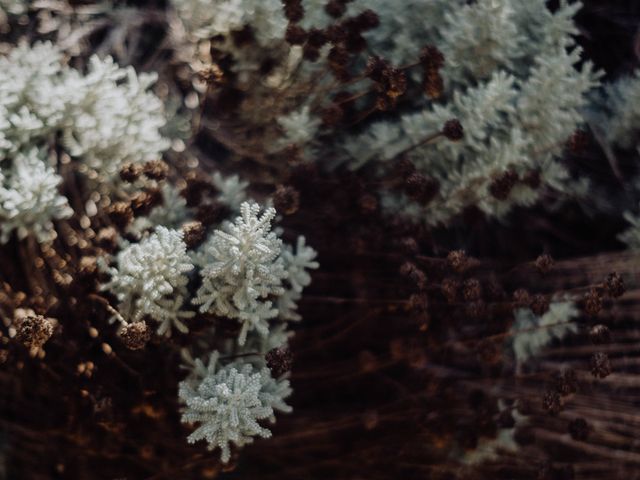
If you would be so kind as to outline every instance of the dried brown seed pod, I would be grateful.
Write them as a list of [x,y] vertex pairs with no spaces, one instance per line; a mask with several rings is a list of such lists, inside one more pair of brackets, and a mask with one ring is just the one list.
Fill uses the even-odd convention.
[[427,314],[428,310],[428,299],[427,295],[423,293],[413,294],[411,295],[407,304],[407,309],[411,314],[418,315],[423,315]]
[[554,260],[550,255],[546,254],[542,254],[535,260],[534,265],[537,270],[541,273],[545,274],[550,271],[554,264]]
[[591,341],[595,344],[605,344],[610,342],[611,338],[611,333],[608,327],[599,323],[598,325],[595,325],[590,329],[589,334]]
[[273,198],[274,206],[278,212],[287,215],[292,215],[298,211],[300,202],[300,193],[295,188],[291,186],[279,185],[274,193]]
[[142,173],[142,168],[139,164],[131,163],[125,163],[121,168],[119,172],[119,176],[123,181],[131,183],[135,181],[139,178]]
[[151,332],[145,321],[139,321],[124,326],[119,333],[122,340],[126,347],[132,350],[139,350],[145,347],[146,343],[151,339]]
[[303,28],[298,25],[294,23],[290,23],[286,31],[285,38],[288,44],[295,45],[302,45],[306,42],[307,36],[307,32]]
[[482,296],[482,288],[479,280],[475,278],[471,278],[466,280],[463,284],[463,295],[464,299],[468,301],[472,301],[479,300]]
[[443,295],[449,304],[453,304],[456,302],[458,289],[459,287],[459,283],[456,279],[452,278],[445,278],[442,282],[441,287],[441,291]]
[[546,412],[550,415],[556,416],[562,409],[562,402],[560,394],[554,390],[549,390],[544,393],[543,399],[543,407]]
[[549,299],[545,295],[537,294],[533,296],[530,304],[530,308],[534,314],[540,316],[544,315],[547,311],[549,307]]
[[568,368],[559,373],[554,377],[553,381],[553,385],[556,390],[560,395],[565,396],[569,395],[573,393],[577,392],[578,386],[577,376],[575,370]]
[[143,172],[146,177],[153,180],[160,181],[166,179],[169,173],[169,168],[168,164],[161,160],[153,160],[146,162],[143,166]]
[[328,15],[334,18],[339,18],[345,14],[347,6],[344,1],[338,0],[330,0],[325,6],[325,10]]
[[378,206],[378,200],[374,195],[370,194],[365,194],[360,197],[358,202],[361,212],[365,214],[369,214],[373,213],[377,210]]
[[96,241],[99,247],[103,248],[105,250],[111,252],[115,250],[117,246],[118,236],[119,236],[117,230],[113,227],[104,227],[99,230],[96,236]]
[[184,241],[188,249],[193,249],[197,247],[201,244],[204,239],[206,234],[206,230],[202,222],[196,220],[185,223],[182,227]]
[[588,424],[584,418],[576,418],[569,422],[568,431],[573,439],[577,441],[585,441],[589,435],[590,429]]
[[582,153],[587,150],[591,142],[589,133],[586,131],[581,129],[577,129],[570,137],[567,143],[567,147],[571,153],[576,154]]
[[450,252],[447,256],[447,260],[450,267],[452,269],[456,272],[463,272],[467,268],[469,264],[469,260],[464,250],[455,250]]
[[610,362],[609,358],[607,354],[602,352],[596,352],[591,358],[590,362],[590,366],[591,372],[594,377],[602,379],[607,377],[612,371]]
[[329,127],[336,126],[341,122],[344,117],[344,111],[342,107],[336,103],[332,103],[332,104],[322,110],[321,116],[323,125]]
[[229,207],[220,203],[214,203],[212,204],[201,205],[196,212],[196,219],[206,226],[214,225],[219,223],[229,216],[230,212]]
[[131,199],[131,208],[135,216],[146,216],[157,206],[161,205],[163,202],[163,195],[159,189],[150,189],[150,190],[134,194]]
[[521,288],[516,290],[513,294],[513,308],[527,308],[531,305],[532,299],[530,293],[525,289]]
[[423,205],[429,203],[438,193],[439,189],[439,185],[436,181],[416,172],[411,174],[405,179],[404,190],[411,199]]
[[109,217],[114,224],[119,230],[123,230],[133,221],[134,215],[133,209],[131,208],[131,204],[127,202],[120,201],[114,203],[110,205],[107,211]]
[[602,297],[599,291],[595,288],[591,288],[589,292],[584,296],[584,310],[588,315],[593,317],[597,316],[602,309],[603,304]]
[[457,141],[461,140],[464,136],[464,130],[462,125],[458,119],[449,119],[444,125],[442,130],[442,134],[448,139],[452,141]]
[[518,174],[512,170],[508,170],[492,180],[488,187],[489,192],[491,196],[498,200],[506,200],[509,196],[513,188],[519,179]]
[[94,256],[82,256],[79,262],[78,269],[78,273],[81,277],[85,278],[93,276],[97,273],[97,258]]
[[273,375],[276,378],[291,370],[293,359],[290,349],[286,347],[280,347],[270,350],[265,356],[265,360]]
[[445,62],[445,58],[442,52],[436,47],[431,45],[426,45],[421,51],[419,58],[422,66],[425,71],[439,70],[443,67]]
[[405,262],[400,269],[401,274],[409,279],[416,285],[418,289],[422,289],[425,287],[427,278],[425,273],[414,264],[410,262]]
[[28,315],[23,317],[19,317],[15,320],[14,324],[16,328],[16,334],[15,338],[25,346],[30,349],[39,349],[46,343],[53,334],[55,325],[53,321],[40,315]]
[[621,276],[615,272],[609,274],[606,278],[605,283],[605,288],[608,294],[613,298],[617,298],[621,296],[625,293],[626,289],[623,280]]
[[433,100],[437,100],[443,95],[444,91],[444,82],[442,77],[437,70],[432,70],[425,72],[425,74],[422,85],[423,90],[427,97]]

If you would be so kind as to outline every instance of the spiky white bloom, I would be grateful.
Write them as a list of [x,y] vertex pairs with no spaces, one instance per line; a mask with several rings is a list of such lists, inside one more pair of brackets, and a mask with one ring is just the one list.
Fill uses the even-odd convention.
[[39,156],[37,149],[33,149],[24,154],[20,153],[16,154],[11,163],[11,167],[5,172],[0,171],[0,242],[7,243],[12,232],[16,231],[18,238],[22,239],[32,233],[40,243],[54,239],[53,220],[70,217],[73,213],[65,197],[59,194],[59,186],[63,179]]
[[185,273],[195,268],[186,252],[186,246],[183,241],[182,232],[159,226],[153,234],[136,244],[129,245],[117,254],[115,267],[108,267],[102,263],[102,269],[111,276],[111,281],[101,286],[102,290],[109,290],[116,296],[119,302],[118,311],[126,322],[134,322],[142,320],[146,315],[160,323],[157,334],[171,336],[171,326],[184,333],[189,330],[182,320],[193,316],[194,312],[184,311],[184,303],[188,296],[187,287],[188,279]]
[[543,348],[550,344],[551,340],[564,338],[568,334],[578,332],[578,326],[573,320],[580,314],[573,301],[565,300],[558,300],[551,303],[547,312],[541,316],[536,316],[529,308],[518,309],[515,314],[515,321],[510,330],[511,347],[513,351],[518,372],[529,359],[538,355]]
[[268,368],[257,368],[250,363],[235,362],[224,366],[219,365],[219,352],[214,352],[210,357],[207,367],[198,359],[190,376],[179,385],[179,396],[185,406],[181,422],[200,425],[187,437],[190,444],[205,439],[210,449],[221,448],[221,460],[225,463],[229,461],[231,444],[241,447],[252,442],[255,436],[266,438],[271,436],[271,432],[257,422],[268,419],[275,420],[274,411],[290,412],[292,408],[284,403],[284,399],[290,395],[291,391],[288,379],[273,379]]
[[269,208],[260,216],[260,206],[255,203],[244,202],[240,208],[241,215],[235,219],[235,223],[226,222],[222,230],[216,230],[204,246],[203,254],[199,260],[201,267],[202,285],[193,301],[202,311],[237,319],[243,324],[238,340],[240,345],[244,344],[248,331],[255,330],[266,337],[269,327],[268,320],[277,316],[278,311],[267,297],[280,295],[285,292],[281,282],[288,276],[281,256],[283,243],[271,229],[271,222],[277,214],[273,208]]
[[213,184],[219,192],[217,199],[220,202],[230,207],[233,212],[238,212],[241,204],[247,200],[246,188],[248,187],[248,182],[242,181],[238,175],[233,175],[226,177],[222,176],[219,172],[215,172],[212,178],[212,182]]
[[288,144],[293,144],[302,145],[312,140],[316,135],[320,125],[320,119],[310,114],[310,107],[307,105],[300,109],[292,112],[277,119],[278,123],[284,132],[284,137],[281,143]]
[[87,73],[83,74],[65,64],[60,51],[50,43],[39,43],[31,47],[25,44],[18,46],[6,57],[0,59],[0,155],[8,157],[19,151],[44,145],[60,132],[67,152],[88,167],[107,177],[114,177],[123,162],[140,162],[157,158],[170,144],[158,131],[166,122],[161,100],[147,90],[155,80],[155,75],[143,74],[138,76],[131,67],[124,69],[117,66],[111,58],[100,59],[95,56],[91,58]]

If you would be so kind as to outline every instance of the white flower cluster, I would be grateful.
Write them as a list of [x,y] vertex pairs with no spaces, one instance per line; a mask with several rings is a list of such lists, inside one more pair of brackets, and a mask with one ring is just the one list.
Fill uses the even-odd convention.
[[[202,333],[189,350],[182,351],[191,373],[179,386],[179,398],[185,406],[182,422],[199,425],[188,438],[190,443],[206,439],[210,449],[220,448],[223,462],[229,462],[231,444],[241,447],[257,437],[269,437],[271,432],[257,422],[264,420],[275,421],[274,411],[288,412],[292,409],[284,401],[292,392],[285,372],[276,379],[266,364],[265,355],[274,348],[285,348],[292,333],[287,330],[287,322],[301,319],[296,310],[302,291],[312,280],[307,270],[318,268],[315,251],[305,244],[305,237],[299,237],[295,248],[284,244],[270,226],[277,213],[270,207],[263,212],[256,202],[242,202],[239,207],[240,214],[234,222],[225,221],[206,238],[199,250],[188,252],[183,231],[176,223],[189,222],[190,212],[174,188],[164,185],[164,205],[157,206],[146,218],[136,220],[135,234],[142,239],[132,245],[122,240],[123,247],[110,265],[102,258],[98,265],[111,279],[100,288],[114,294],[119,302],[114,319],[126,325],[143,320],[153,320],[159,323],[157,334],[169,336],[173,327],[183,333],[189,332],[184,320],[196,315],[188,306],[199,305],[201,313],[238,320],[241,325],[237,338],[230,339],[219,332],[214,324]],[[246,184],[237,177],[225,178],[217,174],[212,180],[218,191],[216,201],[228,201],[231,207],[245,195]],[[210,352],[208,365],[191,357],[191,350]],[[220,352],[234,361],[219,363]],[[169,228],[155,222],[165,222],[174,228]]]
[[73,211],[69,206],[66,198],[59,193],[59,185],[63,180],[39,155],[37,149],[32,149],[24,153],[18,152],[13,158],[11,165],[6,172],[0,169],[0,216],[2,220],[0,224],[0,243],[6,243],[9,239],[12,232],[16,231],[18,238],[21,240],[32,233],[40,243],[52,240],[55,235],[53,228],[52,220],[66,218],[72,215]]
[[116,257],[116,267],[108,267],[102,262],[102,269],[111,275],[111,281],[101,286],[103,290],[108,290],[115,294],[119,302],[118,311],[125,323],[141,321],[147,316],[160,323],[157,331],[159,335],[170,335],[172,326],[184,333],[189,330],[182,320],[194,316],[193,312],[184,309],[185,300],[189,297],[187,289],[188,278],[185,274],[194,268],[186,249],[181,232],[160,226],[149,236],[139,243],[130,245],[120,251]]
[[0,214],[3,218],[3,243],[12,230],[17,230],[20,237],[32,232],[42,241],[52,236],[51,220],[69,216],[71,212],[64,199],[55,192],[61,180],[53,167],[36,158],[46,158],[51,145],[59,136],[68,154],[78,161],[80,171],[93,170],[107,179],[113,178],[124,162],[141,162],[157,158],[169,145],[158,130],[165,124],[162,101],[147,90],[156,77],[147,74],[138,76],[132,68],[121,69],[109,58],[102,60],[92,56],[86,75],[69,67],[63,61],[61,52],[50,43],[39,43],[32,47],[22,44],[0,59],[0,159],[3,178]]
[[[227,222],[221,230],[216,230],[203,247],[197,261],[201,267],[202,284],[193,302],[201,305],[200,311],[237,319],[243,324],[238,340],[240,345],[244,345],[248,332],[255,330],[265,337],[269,331],[269,320],[281,315],[284,319],[295,319],[295,304],[303,287],[311,282],[305,268],[317,268],[318,264],[312,261],[316,253],[304,245],[304,239],[299,240],[297,255],[283,248],[282,242],[270,228],[276,213],[272,207],[260,215],[259,204],[245,202],[240,207],[241,214],[233,223]],[[288,278],[292,288],[288,291],[282,283]],[[276,306],[270,298],[282,299]],[[295,278],[290,278],[291,272]]]
[[[241,211],[235,222],[226,221],[210,234],[198,251],[188,253],[180,227],[190,220],[190,210],[175,187],[163,185],[163,203],[155,208],[145,217],[138,217],[127,231],[142,240],[128,245],[115,256],[115,266],[110,267],[101,259],[102,270],[112,278],[101,289],[110,291],[118,297],[121,320],[127,323],[138,321],[148,316],[161,323],[157,333],[170,335],[172,325],[182,332],[189,331],[182,320],[195,314],[184,307],[188,304],[199,305],[201,312],[238,320],[241,326],[237,344],[244,345],[249,332],[255,331],[265,338],[270,335],[270,320],[278,318],[284,322],[299,320],[297,305],[303,289],[312,282],[308,270],[318,268],[315,250],[305,245],[304,237],[298,237],[296,249],[284,244],[275,232],[271,231],[271,224],[277,212],[271,207],[262,212],[259,204],[244,201],[237,208],[237,202],[246,197],[245,184],[236,176],[225,178],[218,174],[211,181],[218,190],[217,200]],[[194,296],[187,291],[188,278],[185,273],[196,268],[201,284]]]
[[[543,0],[481,0],[471,3],[460,1],[446,2],[413,1],[415,9],[404,9],[409,31],[423,30],[419,41],[435,45],[443,51],[445,58],[444,78],[445,90],[442,98],[418,112],[402,115],[399,122],[391,120],[373,124],[364,134],[344,139],[344,147],[354,168],[373,160],[387,163],[405,150],[419,172],[434,178],[439,183],[439,194],[427,205],[420,205],[404,195],[390,192],[383,197],[383,204],[389,211],[431,224],[445,223],[468,206],[475,205],[491,216],[502,217],[515,205],[529,205],[536,201],[541,189],[518,180],[504,199],[495,198],[489,191],[490,184],[508,172],[513,172],[521,179],[531,172],[538,172],[542,186],[563,190],[569,175],[558,159],[568,138],[582,121],[581,110],[585,105],[587,92],[597,84],[597,76],[588,62],[577,70],[581,52],[572,39],[576,29],[571,19],[580,4],[562,2],[558,10],[551,14]],[[431,133],[436,132],[451,118],[459,119],[464,128],[464,138],[456,143],[443,139],[432,144],[421,144]],[[399,15],[384,14],[390,7],[381,5],[379,11],[383,24],[380,46],[384,52],[383,38],[394,38],[385,34],[384,22]],[[418,55],[419,45],[409,39],[414,57]],[[371,37],[375,41],[381,32],[374,30]]]
[[190,444],[205,439],[210,449],[221,448],[221,459],[225,464],[230,460],[230,444],[241,447],[252,442],[255,436],[266,438],[271,436],[271,431],[257,423],[262,420],[275,420],[274,411],[291,412],[291,407],[285,404],[284,399],[292,393],[288,380],[284,378],[274,379],[269,369],[263,366],[257,367],[248,362],[235,362],[222,366],[219,362],[219,352],[213,352],[206,367],[200,360],[196,360],[191,374],[179,385],[179,397],[185,405],[182,421],[190,424],[197,423],[201,424],[187,437]]

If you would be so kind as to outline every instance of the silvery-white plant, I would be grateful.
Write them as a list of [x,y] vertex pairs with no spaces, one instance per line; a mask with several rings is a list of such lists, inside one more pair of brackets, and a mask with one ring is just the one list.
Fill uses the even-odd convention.
[[206,366],[200,359],[194,360],[190,375],[179,385],[179,396],[184,406],[182,421],[189,424],[200,424],[188,437],[190,444],[204,439],[211,450],[220,448],[222,462],[228,463],[231,453],[230,446],[242,447],[252,442],[255,437],[267,438],[271,436],[271,431],[259,423],[265,420],[275,421],[274,412],[290,412],[292,408],[283,401],[292,393],[287,378],[274,379],[268,367],[247,361],[235,361],[223,364],[217,351],[211,354]]
[[[3,242],[7,242],[9,233],[15,229],[21,237],[33,232],[41,242],[52,237],[52,220],[69,216],[71,210],[55,191],[55,186],[61,182],[55,173],[57,165],[45,163],[53,144],[60,138],[61,145],[80,171],[108,183],[117,180],[117,173],[124,162],[141,162],[158,158],[170,143],[160,134],[160,128],[166,123],[162,101],[148,90],[155,80],[154,74],[137,75],[133,68],[119,68],[110,57],[103,59],[94,56],[90,59],[86,75],[68,66],[61,51],[51,43],[21,44],[0,60],[0,166],[3,177],[3,200],[0,214],[3,219]],[[17,204],[20,198],[25,199],[21,206]]]
[[[215,324],[200,334],[198,341],[183,351],[189,373],[179,387],[179,397],[184,407],[182,422],[197,425],[187,439],[190,443],[205,439],[210,449],[220,448],[222,462],[229,462],[232,446],[241,447],[253,441],[254,437],[269,437],[271,432],[259,422],[266,420],[275,421],[274,413],[292,411],[284,400],[292,393],[286,373],[275,378],[263,356],[273,348],[285,348],[292,333],[287,328],[287,322],[300,320],[296,304],[311,281],[309,270],[317,268],[316,252],[299,236],[295,247],[285,244],[271,227],[277,212],[272,208],[263,209],[253,201],[242,202],[239,207],[239,215],[223,222],[210,232],[197,251],[187,251],[182,229],[168,228],[157,222],[189,222],[192,212],[174,194],[173,188],[164,185],[164,204],[156,207],[138,224],[144,227],[135,232],[141,239],[134,244],[121,240],[121,249],[112,259],[100,258],[99,266],[110,278],[101,287],[119,300],[114,318],[124,326],[143,320],[158,322],[157,335],[169,337],[173,328],[183,333],[188,333],[189,321],[198,305],[200,313],[237,320],[240,331],[234,339],[216,330]],[[246,184],[238,178],[215,175],[212,180],[218,191],[217,201],[227,204],[232,212],[237,201],[246,196]],[[166,202],[174,202],[180,205],[176,214]],[[207,364],[197,357],[208,358]],[[194,361],[191,351],[197,354]]]
[[[609,148],[640,152],[640,143],[637,136],[640,132],[640,71],[632,74],[623,76],[605,87],[602,95],[596,98],[593,122],[606,143]],[[617,237],[631,249],[640,250],[640,216],[636,212],[628,211],[624,212],[624,218],[629,222],[629,227]],[[631,185],[632,191],[637,197],[637,193],[640,189],[640,178],[635,177]]]
[[116,266],[108,268],[103,259],[102,268],[112,279],[101,288],[110,291],[117,297],[119,318],[125,323],[139,322],[148,316],[160,324],[157,331],[159,335],[171,335],[171,326],[184,333],[189,331],[183,320],[193,317],[194,313],[185,308],[185,303],[188,299],[187,285],[188,281],[187,273],[195,268],[188,254],[181,231],[168,229],[159,225],[152,234],[137,243],[126,246],[116,256]]
[[[357,0],[348,3],[347,14],[356,14],[370,8],[378,14],[381,25],[365,33],[371,51],[396,66],[414,63],[425,45],[434,45],[444,53],[443,92],[435,101],[423,96],[394,114],[369,123],[355,134],[347,130],[333,134],[320,126],[318,98],[303,87],[305,83],[317,84],[320,93],[330,91],[331,77],[320,75],[329,48],[321,49],[319,62],[300,64],[300,46],[281,46],[282,88],[308,93],[284,106],[276,122],[282,134],[278,141],[265,141],[267,149],[293,143],[306,148],[305,153],[320,162],[343,163],[355,169],[365,166],[387,173],[402,154],[413,162],[418,172],[434,180],[439,190],[426,205],[394,190],[382,192],[381,203],[388,212],[431,225],[446,224],[466,208],[474,205],[490,216],[502,218],[517,205],[533,205],[548,189],[573,195],[583,192],[586,184],[571,177],[561,160],[565,143],[583,122],[582,112],[589,91],[598,85],[599,76],[588,62],[581,62],[581,48],[574,42],[578,31],[572,19],[581,3],[564,1],[552,12],[543,0],[452,0],[409,0],[399,8],[395,3],[379,0]],[[272,59],[271,50],[263,47],[280,39],[287,20],[278,1],[266,2],[219,0],[213,2],[223,14],[198,14],[204,2],[193,0],[173,0],[188,29],[198,34],[216,32],[224,37],[248,27],[256,34],[258,47],[232,52],[240,70],[249,71],[242,62],[245,56]],[[303,1],[305,16],[300,25],[306,28],[326,26],[330,19],[324,12],[324,2]],[[432,142],[424,141],[454,117],[464,126],[465,137],[454,143],[442,137]],[[491,186],[508,175],[511,183],[498,195],[492,194]],[[356,94],[362,83],[344,85],[345,90]],[[415,80],[420,80],[419,68],[406,73]]]

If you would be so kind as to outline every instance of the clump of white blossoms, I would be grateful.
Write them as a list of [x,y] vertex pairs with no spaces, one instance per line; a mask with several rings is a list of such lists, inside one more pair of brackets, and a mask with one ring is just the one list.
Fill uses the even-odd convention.
[[[132,68],[119,68],[111,58],[100,59],[96,56],[91,57],[86,74],[69,67],[64,61],[62,53],[51,43],[38,43],[33,46],[22,44],[0,59],[0,161],[3,177],[3,242],[7,240],[11,230],[16,229],[22,238],[26,233],[35,233],[40,241],[51,237],[51,221],[68,216],[70,211],[61,197],[55,194],[55,186],[62,181],[56,174],[56,166],[36,162],[35,158],[49,158],[52,146],[59,137],[63,148],[81,172],[86,172],[108,182],[114,180],[119,169],[126,162],[140,162],[158,158],[169,145],[159,132],[166,121],[162,103],[149,89],[155,79],[155,75],[147,74],[137,75]],[[17,205],[19,197],[24,199],[22,206]],[[33,213],[27,214],[27,206]]]
[[59,186],[63,179],[38,155],[36,148],[24,153],[19,152],[15,155],[7,172],[0,170],[0,216],[2,220],[0,224],[0,242],[5,243],[9,240],[11,234],[15,231],[20,241],[30,234],[34,234],[38,242],[45,242],[53,239],[54,233],[52,220],[56,220],[70,217],[73,212],[69,206],[66,198],[59,193]]
[[241,215],[232,223],[227,223],[222,230],[216,230],[204,246],[199,262],[202,267],[201,273],[203,282],[193,302],[201,305],[200,311],[237,319],[243,324],[238,341],[244,345],[248,331],[256,330],[263,335],[267,335],[269,330],[268,320],[278,316],[278,310],[268,298],[272,296],[277,297],[286,293],[282,283],[287,277],[284,261],[281,256],[283,243],[271,229],[271,223],[275,216],[275,209],[269,208],[260,216],[260,205],[246,202],[241,205]]
[[284,399],[292,393],[288,380],[284,378],[274,379],[269,369],[263,366],[258,367],[248,362],[234,362],[221,366],[218,352],[213,352],[206,368],[200,360],[196,360],[191,374],[179,385],[179,397],[185,406],[181,421],[191,424],[201,424],[187,437],[190,444],[205,439],[211,450],[217,448],[221,449],[221,460],[226,464],[230,458],[230,444],[241,447],[252,442],[255,437],[269,438],[272,433],[258,422],[265,420],[275,421],[274,415],[275,411],[290,412],[292,408],[284,403]]
[[188,281],[187,273],[195,268],[187,254],[182,232],[158,226],[153,234],[136,244],[128,245],[116,255],[116,267],[108,267],[103,263],[103,269],[112,276],[110,282],[102,285],[102,289],[111,291],[119,300],[118,311],[124,322],[129,323],[141,321],[147,316],[160,323],[157,331],[159,335],[170,335],[172,326],[184,333],[189,330],[182,320],[192,317],[194,313],[184,309],[184,304],[189,295],[186,288]]
[[[274,413],[292,411],[284,400],[292,393],[285,368],[267,366],[266,354],[273,349],[286,349],[291,332],[287,328],[287,322],[301,320],[296,307],[304,289],[312,282],[309,270],[318,268],[315,251],[305,244],[305,237],[298,237],[295,247],[286,245],[271,227],[277,212],[272,208],[263,209],[253,201],[241,202],[237,218],[223,220],[208,232],[199,221],[193,220],[191,208],[186,206],[174,187],[163,185],[164,202],[136,221],[141,228],[134,231],[141,240],[132,244],[121,239],[121,250],[111,259],[100,259],[99,268],[111,278],[101,289],[112,293],[118,301],[116,318],[125,326],[148,320],[158,321],[157,335],[169,336],[173,327],[182,333],[188,333],[189,318],[199,314],[191,310],[198,305],[201,318],[212,323],[209,328],[199,332],[198,341],[183,351],[190,372],[179,388],[179,397],[184,406],[182,422],[198,425],[188,438],[190,443],[205,439],[211,449],[220,448],[222,462],[229,462],[232,445],[242,447],[257,437],[269,437],[271,432],[258,422],[275,420]],[[217,202],[226,206],[232,215],[237,202],[246,197],[246,183],[237,178],[214,175],[211,181],[211,198],[200,205],[211,206]],[[216,321],[222,317],[239,323],[238,333],[228,334],[217,328]],[[195,231],[202,232],[197,243],[186,237]],[[161,222],[174,224],[182,221],[182,226],[164,227]],[[193,361],[192,352],[198,357],[209,359],[207,365],[199,358]],[[176,209],[166,203],[179,204]]]

